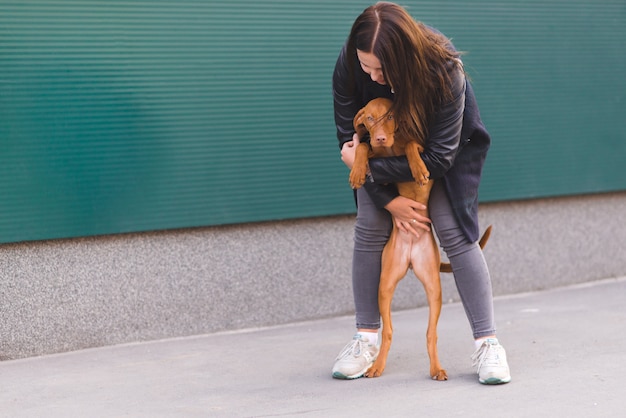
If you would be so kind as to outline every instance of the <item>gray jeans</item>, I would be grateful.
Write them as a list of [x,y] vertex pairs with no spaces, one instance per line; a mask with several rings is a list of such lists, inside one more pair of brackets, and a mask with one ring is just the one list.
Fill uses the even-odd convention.
[[[468,242],[459,227],[444,189],[439,182],[435,182],[431,193],[428,207],[432,222],[442,247],[449,259],[454,272],[455,282],[475,338],[491,335],[495,334],[495,325],[491,281],[489,271],[482,252],[477,243]],[[365,189],[361,188],[357,190],[358,209],[355,230],[352,279],[356,313],[356,328],[375,329],[380,328],[380,317],[378,305],[378,290],[382,250],[388,239],[392,226],[391,216],[387,210],[376,208]]]

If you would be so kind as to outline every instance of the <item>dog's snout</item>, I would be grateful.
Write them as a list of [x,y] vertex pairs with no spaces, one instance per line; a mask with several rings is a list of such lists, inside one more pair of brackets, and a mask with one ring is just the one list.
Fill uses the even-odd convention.
[[383,144],[387,141],[387,137],[384,135],[377,135],[375,138],[376,142],[379,144]]

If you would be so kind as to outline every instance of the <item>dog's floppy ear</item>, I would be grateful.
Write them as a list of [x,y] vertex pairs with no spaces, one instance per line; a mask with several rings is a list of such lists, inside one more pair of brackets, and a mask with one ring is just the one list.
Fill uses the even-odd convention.
[[356,115],[353,121],[353,125],[355,130],[359,137],[360,138],[364,138],[368,133],[364,123],[365,115],[365,108],[363,108],[359,110],[359,111]]

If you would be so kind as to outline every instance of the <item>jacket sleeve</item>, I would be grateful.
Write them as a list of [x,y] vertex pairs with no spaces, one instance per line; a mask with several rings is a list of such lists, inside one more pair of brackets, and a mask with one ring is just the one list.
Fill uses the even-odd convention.
[[[454,74],[453,81],[453,89],[454,99],[441,107],[429,129],[429,134],[422,157],[426,166],[430,172],[430,179],[437,179],[443,177],[453,164],[459,148],[463,118],[465,99],[466,80],[462,71],[457,69]],[[369,165],[373,180],[377,183],[383,183],[413,181],[406,157],[377,158],[370,160]]]
[[396,185],[393,183],[382,184],[373,182],[366,181],[363,186],[367,192],[375,206],[380,209],[384,208],[386,205],[399,195]]

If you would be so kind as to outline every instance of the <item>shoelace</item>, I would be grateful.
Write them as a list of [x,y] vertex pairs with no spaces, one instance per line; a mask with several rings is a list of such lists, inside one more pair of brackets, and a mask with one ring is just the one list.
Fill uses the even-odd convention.
[[481,347],[472,357],[473,362],[473,366],[479,369],[485,364],[490,365],[500,365],[498,351],[496,346],[488,343],[484,343]]
[[337,359],[343,358],[344,357],[351,353],[356,353],[357,356],[362,350],[362,340],[355,338],[353,341],[347,344],[337,357]]

